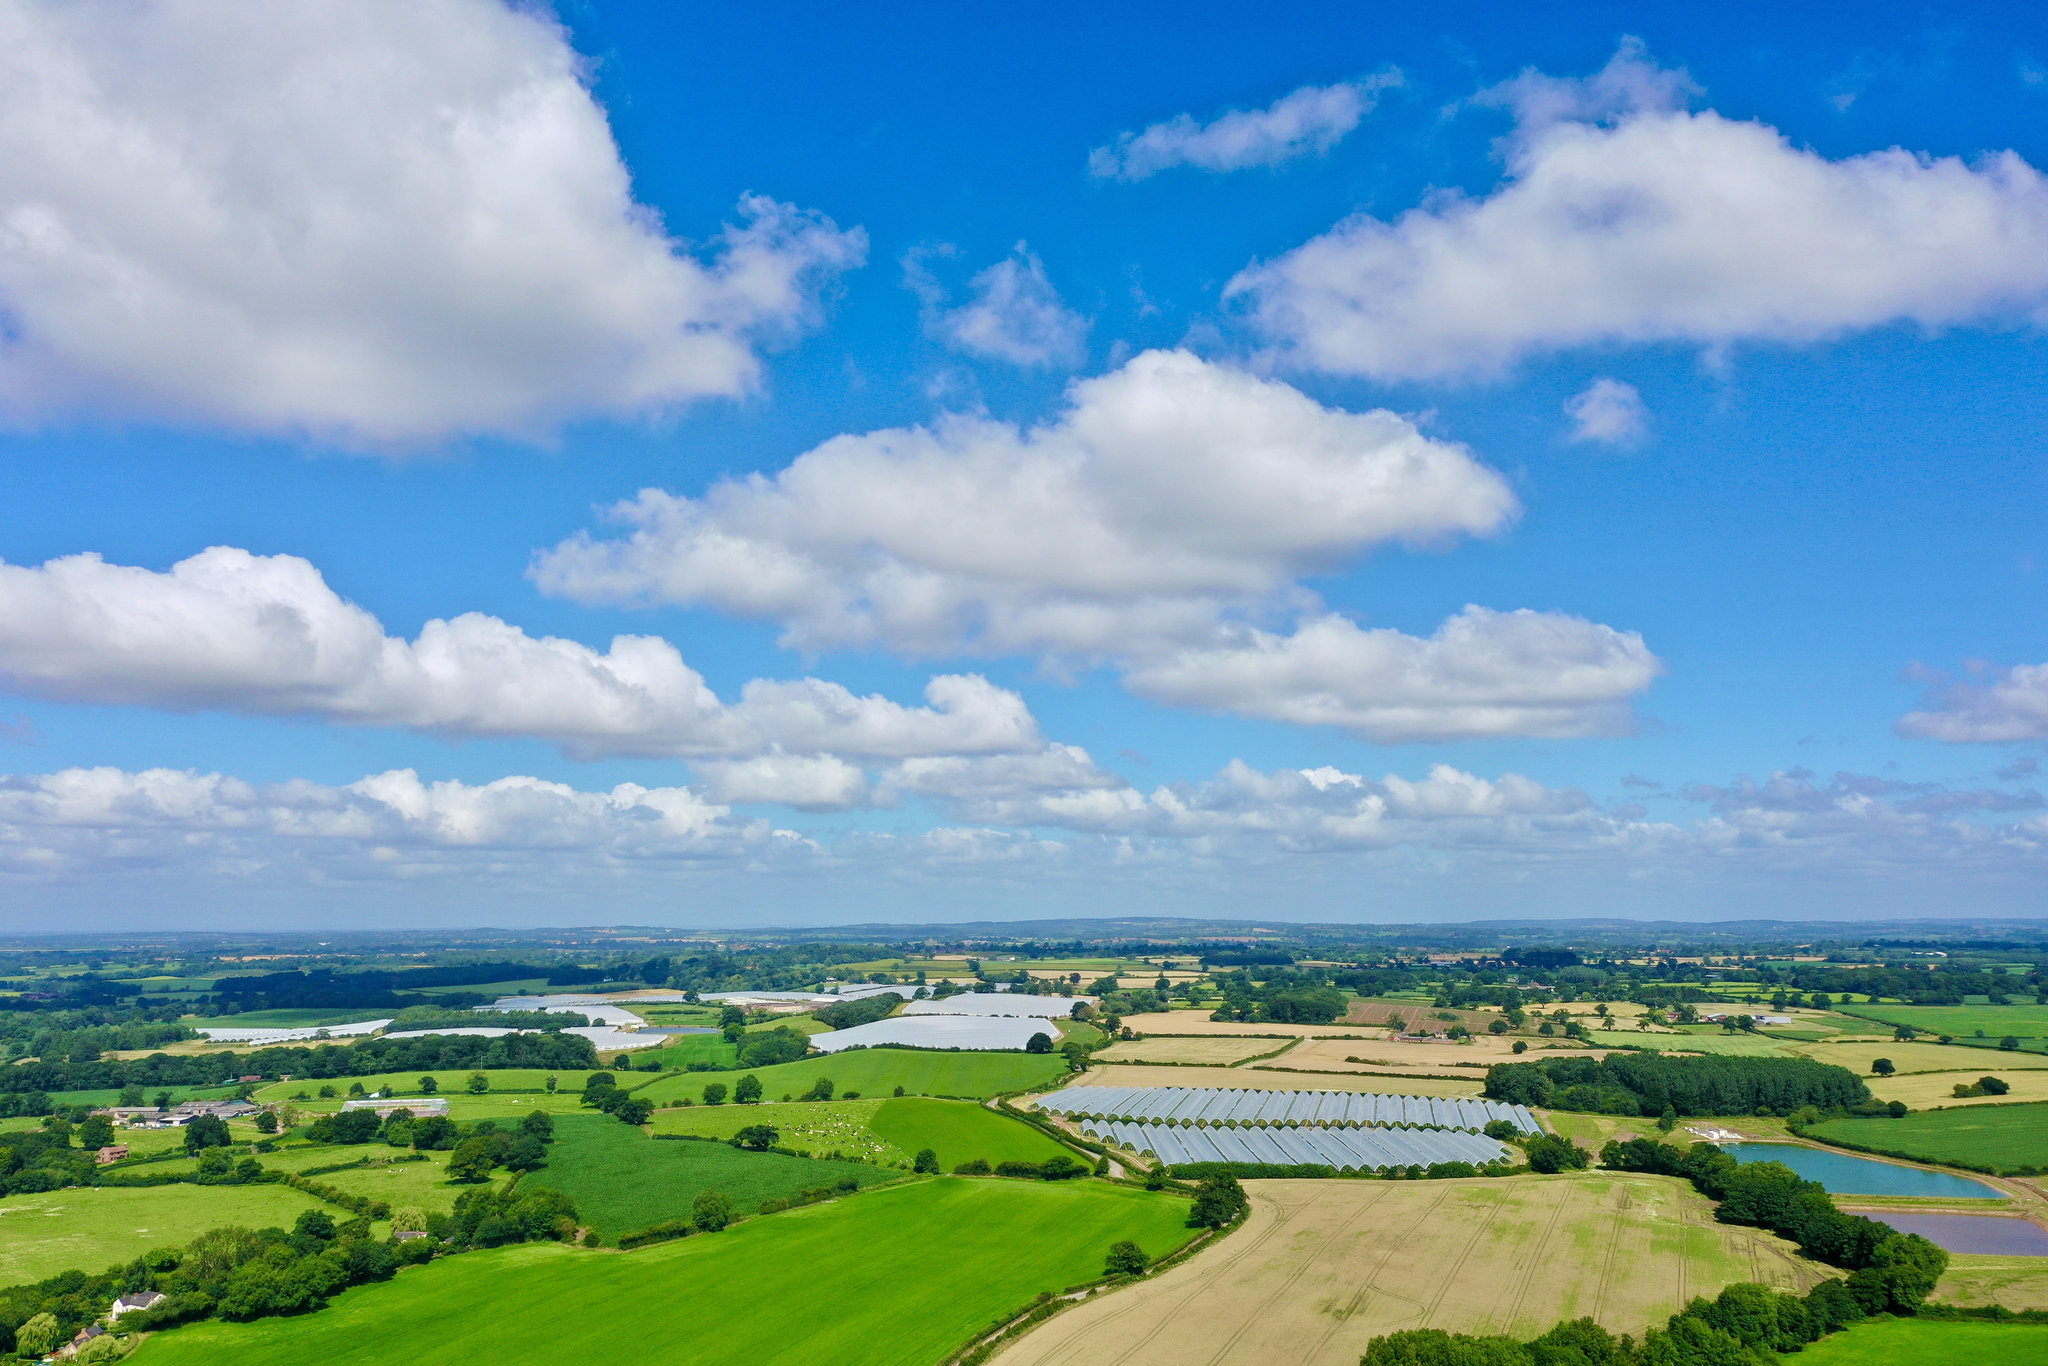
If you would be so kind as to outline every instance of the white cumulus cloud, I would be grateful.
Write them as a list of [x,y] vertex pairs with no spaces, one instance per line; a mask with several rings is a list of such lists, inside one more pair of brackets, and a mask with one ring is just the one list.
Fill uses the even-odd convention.
[[1901,735],[1951,742],[2014,742],[2048,740],[2048,665],[2021,665],[2001,672],[1987,683],[1955,682],[1935,690],[1924,708],[1901,717],[1896,728]]
[[1379,91],[1399,83],[1398,74],[1384,73],[1359,81],[1300,88],[1263,109],[1230,111],[1205,124],[1185,113],[1135,132],[1123,132],[1112,144],[1094,149],[1089,156],[1089,172],[1096,177],[1137,181],[1181,165],[1217,172],[1273,165],[1302,156],[1326,153],[1357,127],[1363,116],[1373,108]]
[[1425,437],[1410,421],[1388,412],[1352,413],[1324,407],[1291,388],[1177,352],[1146,352],[1111,374],[1074,383],[1065,412],[1033,429],[961,415],[924,427],[833,438],[774,475],[722,482],[698,499],[650,489],[611,511],[630,531],[617,539],[580,535],[537,557],[534,574],[544,590],[585,601],[694,603],[786,625],[788,643],[806,649],[879,643],[903,652],[1115,656],[1162,642],[1204,640],[1223,609],[1287,594],[1298,575],[1336,570],[1362,551],[1391,542],[1418,544],[1497,531],[1518,509],[1507,483],[1459,446]]
[[815,320],[819,286],[864,259],[865,236],[766,197],[750,196],[706,250],[692,251],[639,203],[579,56],[543,9],[488,0],[327,0],[252,6],[217,0],[8,0],[0,6],[0,298],[9,333],[0,355],[0,414],[25,422],[74,411],[315,436],[352,445],[415,445],[473,432],[536,436],[572,414],[635,414],[755,386],[760,344]]
[[[537,557],[533,573],[544,590],[585,601],[690,603],[784,625],[786,645],[808,650],[877,644],[908,655],[1034,655],[1061,665],[1104,663],[1123,670],[1133,691],[1180,705],[1347,729],[1373,739],[1606,734],[1628,729],[1628,702],[1660,669],[1640,638],[1563,614],[1466,610],[1427,639],[1362,627],[1320,611],[1301,578],[1340,570],[1364,552],[1389,543],[1424,545],[1497,531],[1518,511],[1509,485],[1460,446],[1426,437],[1405,417],[1325,408],[1291,387],[1177,352],[1146,352],[1111,374],[1073,384],[1064,413],[1029,430],[977,417],[951,417],[933,426],[834,438],[773,475],[723,482],[697,498],[651,489],[611,510],[625,536],[578,535]],[[1259,626],[1279,614],[1299,619],[1290,633]]]
[[1641,440],[1648,432],[1650,413],[1634,385],[1603,376],[1565,402],[1564,411],[1573,424],[1571,439],[1575,441],[1620,446],[1630,445]]
[[77,554],[34,567],[0,564],[0,687],[59,701],[310,716],[351,724],[407,727],[449,736],[545,738],[580,756],[622,754],[744,758],[773,750],[878,757],[1036,749],[1043,741],[1023,699],[974,675],[937,676],[926,687],[927,707],[910,707],[817,679],[749,682],[736,702],[723,703],[667,640],[621,635],[602,653],[572,640],[533,637],[498,618],[476,613],[428,622],[413,642],[390,637],[373,615],[336,594],[313,565],[302,559],[215,546],[160,573]]
[[157,769],[135,772],[103,767],[0,777],[0,873],[105,876],[126,871],[194,872],[232,883],[280,866],[323,879],[498,875],[523,869],[550,871],[762,857],[779,850],[802,853],[808,842],[763,822],[735,822],[727,809],[685,788],[648,788],[629,783],[598,793],[520,775],[481,784],[423,780],[412,769],[390,771],[337,787],[301,780],[260,786],[215,773]]
[[1390,221],[1361,214],[1273,261],[1249,267],[1227,287],[1282,356],[1311,367],[1394,380],[1492,374],[1529,355],[1597,344],[1682,342],[1716,348],[1744,341],[1804,342],[1902,321],[1930,328],[2039,313],[2048,295],[2048,181],[2014,152],[1989,153],[1972,162],[1892,148],[1834,160],[1795,145],[1772,127],[1681,107],[1690,83],[1652,65],[1630,44],[1601,75],[1579,82],[1528,75],[1494,93],[1517,114],[1501,185],[1480,199],[1445,193]]
[[1042,261],[1021,241],[1011,255],[971,277],[967,301],[955,307],[944,307],[945,292],[918,255],[906,259],[906,280],[924,301],[926,330],[957,350],[1028,366],[1072,365],[1081,359],[1089,323],[1066,306],[1047,276]]
[[1125,682],[1136,693],[1178,705],[1346,729],[1365,739],[1389,743],[1512,735],[1570,737],[1627,733],[1634,725],[1628,702],[1663,670],[1639,635],[1557,613],[1499,612],[1469,605],[1424,639],[1389,629],[1367,629],[1334,614],[1307,619],[1287,636],[1246,628],[1217,645],[1187,649],[1129,670]]

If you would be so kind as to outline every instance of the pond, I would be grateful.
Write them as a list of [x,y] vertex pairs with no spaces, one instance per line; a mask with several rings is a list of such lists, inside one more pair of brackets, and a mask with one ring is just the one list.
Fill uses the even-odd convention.
[[1787,1144],[1742,1142],[1721,1145],[1724,1150],[1741,1162],[1779,1161],[1804,1178],[1819,1182],[1831,1193],[1963,1199],[2000,1199],[2004,1192],[1971,1178],[1898,1165],[1843,1153]]
[[1901,1232],[1919,1234],[1952,1253],[2017,1256],[2048,1256],[2048,1230],[2026,1219],[2000,1216],[1961,1214],[1909,1214],[1884,1211],[1864,1214]]

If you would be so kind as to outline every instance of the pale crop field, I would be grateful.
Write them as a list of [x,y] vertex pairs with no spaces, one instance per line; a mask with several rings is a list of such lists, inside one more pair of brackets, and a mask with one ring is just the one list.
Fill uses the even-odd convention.
[[1130,1015],[1122,1018],[1120,1027],[1130,1027],[1135,1033],[1198,1036],[1266,1037],[1272,1038],[1334,1036],[1377,1037],[1382,1033],[1378,1029],[1354,1025],[1317,1026],[1267,1022],[1245,1023],[1212,1020],[1208,1010],[1187,1010]]
[[[2005,1071],[1998,1068],[1982,1068],[1967,1071],[1905,1074],[1889,1078],[1871,1077],[1866,1078],[1874,1097],[1884,1101],[1901,1100],[1914,1110],[2031,1101],[2048,1101],[2048,1071],[2032,1070]],[[1973,1084],[1983,1075],[1995,1076],[2009,1083],[2010,1091],[2006,1096],[1954,1097],[1953,1090],[1958,1083]]]
[[1956,1071],[1972,1073],[1968,1080],[1979,1074],[2002,1075],[2013,1069],[2048,1070],[2048,1055],[1994,1050],[1928,1042],[1866,1041],[1862,1042],[1818,1042],[1789,1044],[1787,1051],[1848,1068],[1871,1081],[1870,1065],[1876,1058],[1889,1058],[1900,1073]]
[[1956,1254],[1951,1256],[1948,1270],[1937,1284],[1932,1299],[1937,1302],[1969,1307],[1982,1307],[1996,1304],[2015,1311],[2048,1311],[2048,1259],[2037,1257],[2006,1257]]
[[[1275,1066],[1343,1070],[1415,1071],[1450,1076],[1469,1075],[1483,1078],[1485,1068],[1498,1063],[1536,1060],[1563,1050],[1544,1049],[1542,1040],[1522,1040],[1531,1046],[1524,1055],[1512,1053],[1512,1040],[1486,1034],[1464,1042],[1379,1039],[1360,1041],[1327,1039],[1306,1041],[1273,1061]],[[1604,1057],[1604,1051],[1572,1048],[1570,1053]]]
[[1210,1087],[1245,1090],[1322,1091],[1456,1097],[1477,1097],[1483,1086],[1483,1071],[1462,1078],[1284,1072],[1251,1067],[1210,1069],[1184,1066],[1111,1065],[1095,1067],[1073,1079],[1077,1085],[1140,1087]]
[[1530,1337],[1563,1319],[1591,1316],[1613,1330],[1640,1334],[1698,1296],[1743,1279],[1801,1291],[1819,1279],[1789,1244],[1759,1230],[1714,1224],[1709,1203],[1676,1179],[1590,1172],[1573,1176],[1431,1181],[1246,1181],[1253,1211],[1244,1226],[1181,1266],[1058,1315],[995,1358],[1003,1366],[1213,1366],[1242,1362],[1285,1362],[1292,1366],[1355,1366],[1371,1337],[1413,1327]]
[[1094,1055],[1097,1063],[1169,1063],[1227,1065],[1272,1052],[1286,1046],[1286,1040],[1219,1037],[1196,1038],[1154,1038],[1118,1043]]

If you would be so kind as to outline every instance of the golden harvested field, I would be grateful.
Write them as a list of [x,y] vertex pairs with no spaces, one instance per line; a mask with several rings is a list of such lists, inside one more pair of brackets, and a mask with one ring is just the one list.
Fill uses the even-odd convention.
[[1158,1034],[1192,1036],[1279,1037],[1312,1037],[1325,1036],[1382,1037],[1381,1030],[1342,1025],[1323,1026],[1276,1023],[1245,1023],[1213,1021],[1204,1009],[1139,1014],[1123,1017],[1121,1024],[1143,1035]]
[[1099,1062],[1216,1064],[1225,1065],[1273,1052],[1286,1045],[1286,1040],[1207,1037],[1203,1038],[1148,1038],[1144,1040],[1118,1043],[1092,1056]]
[[[2048,1072],[2037,1070],[2003,1072],[1990,1068],[1963,1072],[1924,1073],[1901,1075],[1888,1078],[1866,1077],[1873,1096],[1882,1101],[1902,1101],[1915,1110],[1935,1108],[2048,1100]],[[2009,1083],[2011,1090],[2007,1095],[1958,1098],[1952,1094],[1957,1083],[1974,1083],[1980,1075],[1997,1076]]]
[[1786,1050],[1851,1069],[1874,1083],[1869,1071],[1872,1060],[1882,1057],[1890,1059],[1901,1074],[1950,1071],[1971,1073],[1970,1079],[1979,1074],[2002,1075],[2012,1069],[2048,1070],[2048,1054],[2007,1053],[1996,1050],[1918,1042],[1879,1041],[1837,1042],[1788,1043]]
[[[1483,1069],[1502,1062],[1531,1061],[1563,1051],[1543,1048],[1543,1041],[1523,1040],[1531,1045],[1526,1055],[1512,1053],[1512,1040],[1489,1035],[1462,1042],[1378,1039],[1362,1040],[1308,1040],[1272,1061],[1277,1066],[1353,1071],[1366,1070],[1431,1072],[1443,1075],[1469,1075],[1483,1078]],[[1572,1049],[1571,1053],[1600,1058],[1609,1050]],[[1365,1060],[1356,1064],[1346,1060],[1354,1057]]]
[[1206,1087],[1290,1091],[1314,1090],[1406,1095],[1471,1097],[1480,1095],[1484,1074],[1475,1074],[1468,1078],[1441,1078],[1380,1075],[1298,1074],[1252,1067],[1206,1068],[1187,1066],[1147,1066],[1140,1064],[1114,1064],[1095,1067],[1075,1078],[1073,1084],[1093,1086],[1163,1087]]
[[2048,1259],[2037,1257],[2007,1257],[1956,1254],[1950,1257],[1949,1268],[1937,1285],[1932,1298],[1935,1302],[1977,1307],[1996,1304],[2015,1311],[2048,1310]]
[[995,1358],[1004,1366],[1211,1366],[1250,1361],[1306,1366],[1354,1366],[1371,1337],[1411,1327],[1531,1337],[1560,1320],[1590,1315],[1613,1330],[1639,1334],[1698,1296],[1743,1279],[1801,1291],[1820,1279],[1788,1243],[1760,1231],[1713,1223],[1710,1204],[1676,1179],[1590,1172],[1574,1176],[1430,1181],[1246,1181],[1254,1209],[1243,1227],[1164,1275],[1096,1298],[1047,1322]]

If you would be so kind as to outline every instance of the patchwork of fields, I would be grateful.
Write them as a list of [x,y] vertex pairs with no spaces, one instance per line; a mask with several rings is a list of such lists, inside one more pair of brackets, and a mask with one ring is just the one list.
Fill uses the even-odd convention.
[[1713,1223],[1711,1205],[1684,1183],[1663,1178],[1589,1174],[1570,1177],[1416,1182],[1247,1182],[1254,1209],[1243,1230],[1165,1274],[1064,1313],[996,1357],[1001,1366],[1065,1366],[1097,1362],[1128,1366],[1181,1366],[1270,1361],[1302,1366],[1354,1366],[1371,1337],[1411,1327],[1530,1337],[1562,1319],[1590,1315],[1613,1330],[1639,1333],[1699,1296],[1744,1279],[1803,1291],[1823,1268],[1800,1259],[1790,1244],[1757,1230]]
[[[979,1052],[942,1052],[892,1048],[876,1048],[754,1069],[769,1102],[807,1092],[820,1077],[832,1080],[838,1093],[857,1092],[863,1097],[890,1096],[898,1085],[909,1095],[979,1098],[1053,1084],[1068,1074],[1066,1061],[1061,1056]],[[659,1106],[688,1097],[696,1100],[708,1080],[735,1084],[741,1073],[683,1073],[662,1078],[634,1093]]]
[[699,1106],[655,1112],[651,1125],[656,1134],[690,1134],[729,1139],[747,1125],[766,1124],[779,1130],[778,1146],[819,1155],[835,1152],[867,1162],[908,1165],[920,1149],[931,1148],[946,1171],[968,1160],[1041,1162],[1066,1150],[1031,1127],[971,1102],[914,1097],[783,1104]]
[[302,1360],[328,1366],[385,1366],[393,1360],[481,1361],[496,1366],[553,1366],[571,1355],[688,1366],[931,1366],[992,1323],[1021,1309],[1036,1296],[1098,1277],[1109,1245],[1129,1238],[1157,1258],[1187,1239],[1185,1200],[1092,1182],[1056,1184],[941,1177],[749,1221],[727,1230],[620,1254],[530,1243],[447,1259],[350,1292],[317,1314],[239,1324],[205,1322],[155,1336],[136,1355],[139,1366],[263,1366]]

